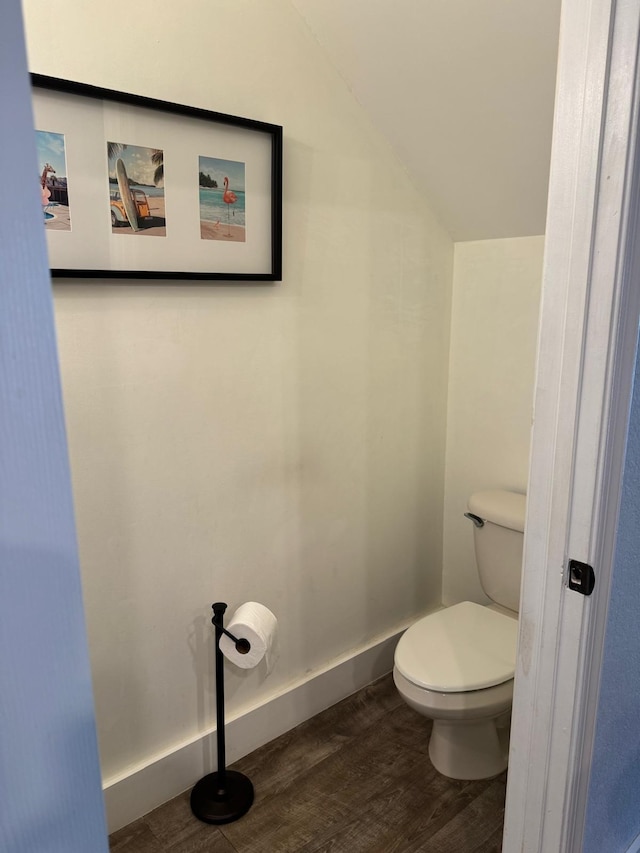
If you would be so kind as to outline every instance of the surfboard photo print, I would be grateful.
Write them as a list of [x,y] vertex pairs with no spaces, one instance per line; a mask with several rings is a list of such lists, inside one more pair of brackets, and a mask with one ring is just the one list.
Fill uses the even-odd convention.
[[109,178],[109,199],[111,223],[113,233],[133,235],[156,236],[166,236],[165,202],[164,197],[164,155],[161,149],[144,147],[109,141],[107,147]]

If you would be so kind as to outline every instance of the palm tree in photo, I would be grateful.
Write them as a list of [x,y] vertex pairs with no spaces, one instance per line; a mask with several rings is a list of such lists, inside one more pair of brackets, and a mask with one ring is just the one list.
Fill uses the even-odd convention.
[[163,181],[164,175],[163,154],[163,150],[159,149],[153,149],[153,152],[151,156],[151,161],[156,167],[153,180],[156,186]]
[[[153,181],[156,186],[162,182],[164,177],[163,150],[159,149],[146,149],[151,151],[150,159],[155,168],[153,176]],[[110,163],[116,159],[128,146],[124,144],[107,141],[107,147],[108,159]],[[136,182],[132,178],[129,182]]]
[[126,144],[122,144],[108,141],[107,146],[108,160],[110,161],[116,158],[127,146]]

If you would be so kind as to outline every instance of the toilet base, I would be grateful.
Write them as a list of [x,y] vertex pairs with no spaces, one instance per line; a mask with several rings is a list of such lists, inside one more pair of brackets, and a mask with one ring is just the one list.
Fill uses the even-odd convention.
[[508,745],[505,741],[504,732],[500,732],[496,724],[498,720],[494,719],[463,721],[455,720],[434,720],[429,746],[429,755],[434,768],[443,775],[453,779],[466,780],[478,780],[496,776],[506,769],[508,761]]

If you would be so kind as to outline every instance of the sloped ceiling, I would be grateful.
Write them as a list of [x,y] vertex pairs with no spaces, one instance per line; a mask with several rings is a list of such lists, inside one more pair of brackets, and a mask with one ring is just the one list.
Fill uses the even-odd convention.
[[292,0],[293,4],[377,128],[383,132],[453,240],[471,240],[544,234],[556,70],[560,0],[333,0]]

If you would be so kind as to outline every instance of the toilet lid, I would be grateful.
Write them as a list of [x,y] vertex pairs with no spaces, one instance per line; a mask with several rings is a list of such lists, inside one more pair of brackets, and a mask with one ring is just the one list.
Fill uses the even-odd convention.
[[514,678],[518,628],[518,620],[472,602],[462,602],[424,617],[407,630],[400,639],[395,654],[395,666],[402,675],[417,686],[442,692],[462,692],[486,688],[500,684]]

